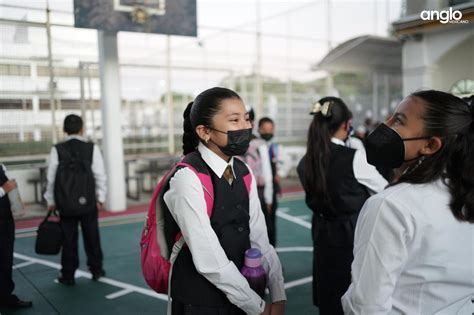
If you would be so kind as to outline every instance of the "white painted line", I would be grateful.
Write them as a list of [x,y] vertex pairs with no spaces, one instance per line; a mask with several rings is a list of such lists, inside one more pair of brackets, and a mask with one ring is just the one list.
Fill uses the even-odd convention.
[[27,261],[16,265],[14,265],[12,269],[17,269],[28,266],[36,263],[31,261]]
[[276,248],[276,251],[279,252],[311,252],[313,251],[313,247],[282,247],[280,248]]
[[306,228],[311,229],[311,223],[294,216],[292,216],[286,213],[276,211],[276,216],[277,216],[288,221],[295,223]]
[[115,293],[110,294],[106,296],[105,295],[106,299],[114,299],[122,296],[133,292],[133,291],[128,289],[124,289],[124,290],[119,291]]
[[312,282],[313,278],[311,275],[310,277],[306,277],[301,279],[289,282],[284,285],[284,288],[287,289],[302,285]]
[[278,207],[277,212],[281,212],[286,213],[290,211],[290,209],[288,208],[279,208]]
[[297,216],[295,217],[303,220],[306,220],[307,222],[307,220],[312,218],[312,215],[299,215],[301,216]]
[[[167,295],[159,294],[152,290],[129,284],[105,277],[101,277],[98,281],[104,283],[123,289],[129,290],[132,292],[138,293],[159,299],[164,301],[168,301]],[[20,254],[14,252],[14,257],[20,259],[43,265],[59,270],[61,269],[61,265],[56,263],[51,262],[46,260],[35,258]],[[92,276],[91,273],[80,270],[76,270],[76,277],[85,277],[91,280]]]

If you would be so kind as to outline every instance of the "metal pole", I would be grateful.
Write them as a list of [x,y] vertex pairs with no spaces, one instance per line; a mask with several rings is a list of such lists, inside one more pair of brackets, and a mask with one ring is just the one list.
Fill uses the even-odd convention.
[[[292,86],[291,71],[290,69],[287,74],[286,95],[286,136],[289,137],[292,135],[292,107],[293,95]],[[287,36],[286,62],[286,66],[291,69],[291,41]],[[287,25],[286,30],[287,35],[291,34],[290,29],[290,17],[291,16],[287,15],[286,20]]]
[[332,48],[332,25],[331,6],[331,0],[327,0],[327,37],[328,53]]
[[79,62],[79,70],[80,90],[80,95],[81,115],[84,122],[87,122],[86,115],[86,106],[85,97],[84,78],[84,64],[83,62]]
[[377,18],[378,20],[378,15],[377,0],[373,0],[374,2],[374,21],[373,19],[374,23],[374,34],[377,34],[378,23]]
[[96,131],[95,112],[94,103],[93,99],[91,83],[91,77],[90,64],[88,64],[87,67],[87,76],[88,88],[89,110],[91,118],[92,126],[92,140],[95,141],[96,139]]
[[256,53],[255,76],[255,95],[256,117],[262,117],[263,113],[263,91],[261,73],[261,49],[262,51],[261,44],[261,11],[260,4],[261,4],[260,0],[256,0],[256,16],[257,20],[256,25]]
[[52,117],[52,140],[53,144],[57,143],[58,138],[57,135],[56,121],[55,104],[55,93],[56,85],[54,81],[54,74],[52,52],[51,30],[50,17],[49,1],[47,0],[46,3],[46,24],[47,40],[48,56],[49,78],[50,103]]
[[378,99],[378,81],[377,83],[378,78],[378,74],[375,72],[373,73],[372,82],[372,103],[373,119],[375,123],[378,119],[378,103],[377,105]]
[[174,128],[174,117],[173,100],[171,88],[171,36],[167,34],[166,47],[166,104],[168,111],[168,151],[171,155],[175,153]]

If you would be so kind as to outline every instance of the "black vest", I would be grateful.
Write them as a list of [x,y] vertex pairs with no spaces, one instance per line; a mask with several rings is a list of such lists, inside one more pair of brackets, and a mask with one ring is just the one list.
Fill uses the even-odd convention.
[[[12,215],[10,202],[7,194],[6,194],[1,198],[0,199],[0,219],[9,219],[7,220],[13,219]],[[3,169],[2,164],[0,164],[0,187],[8,181],[8,179]]]
[[73,138],[55,145],[57,150],[58,158],[58,162],[64,159],[61,153],[64,149],[68,152],[74,152],[75,156],[76,156],[81,160],[89,161],[92,165],[93,160],[93,156],[94,144],[90,142],[86,142],[78,139]]
[[[217,236],[222,247],[228,258],[239,270],[243,265],[245,251],[250,248],[249,207],[249,198],[243,178],[249,173],[248,169],[242,161],[234,159],[235,179],[231,187],[224,177],[220,178],[208,167],[197,152],[186,157],[185,162],[193,166],[200,172],[206,172],[211,175],[214,191],[214,204],[211,219],[211,225]],[[224,293],[217,288],[196,270],[189,248],[185,246],[180,252],[174,264],[171,282],[171,297],[180,303],[205,306],[222,306],[230,303]],[[179,228],[169,212],[161,196],[160,201],[164,209],[165,221],[165,236],[170,249],[174,243]],[[169,185],[162,191],[169,189]]]
[[[318,199],[312,193],[305,188],[306,197],[306,202],[308,206],[314,213],[322,216],[328,219],[344,219],[357,216],[363,205],[370,195],[366,187],[358,182],[354,174],[353,165],[353,161],[356,150],[332,143],[330,145],[330,159],[328,171],[327,184],[329,194],[332,203],[328,204]],[[304,162],[304,157],[300,162],[297,169],[300,179],[305,187],[304,182],[305,177]]]

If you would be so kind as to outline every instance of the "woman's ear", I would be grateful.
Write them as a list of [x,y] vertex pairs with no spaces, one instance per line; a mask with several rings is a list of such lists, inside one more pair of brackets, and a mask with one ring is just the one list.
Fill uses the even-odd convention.
[[423,155],[432,155],[439,151],[443,145],[442,140],[440,137],[433,136],[433,137],[429,139],[425,146],[421,149],[420,153]]
[[210,137],[210,133],[208,128],[207,128],[203,125],[198,125],[196,128],[196,132],[199,138],[205,142],[207,143],[209,141]]

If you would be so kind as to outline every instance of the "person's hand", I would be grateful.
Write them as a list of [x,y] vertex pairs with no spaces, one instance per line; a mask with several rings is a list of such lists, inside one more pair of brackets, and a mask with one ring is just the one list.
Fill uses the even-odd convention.
[[17,188],[17,185],[15,180],[9,180],[3,184],[2,187],[6,194],[7,193],[8,193],[14,189]]
[[286,301],[279,301],[272,303],[270,306],[270,314],[273,315],[283,315],[285,312],[285,307]]
[[271,214],[272,212],[272,204],[266,204],[266,210],[268,214]]
[[54,212],[56,210],[56,206],[54,205],[50,205],[50,207],[49,205],[47,209],[48,211],[49,212]]
[[104,206],[102,202],[97,202],[96,205],[98,211],[102,211],[104,210]]

